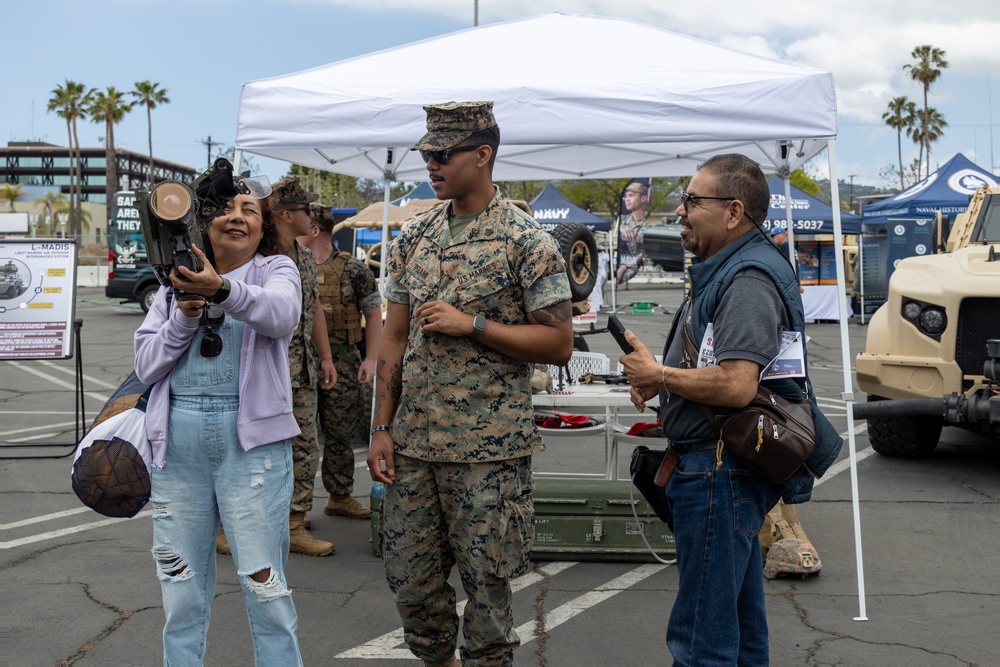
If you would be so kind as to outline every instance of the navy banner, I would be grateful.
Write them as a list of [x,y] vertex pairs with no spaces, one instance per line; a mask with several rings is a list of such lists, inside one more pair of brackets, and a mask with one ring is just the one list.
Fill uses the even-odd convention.
[[648,210],[651,178],[634,178],[626,185],[621,196],[618,222],[617,241],[616,284],[626,283],[639,272],[643,265],[644,256],[643,239],[644,229],[648,219]]

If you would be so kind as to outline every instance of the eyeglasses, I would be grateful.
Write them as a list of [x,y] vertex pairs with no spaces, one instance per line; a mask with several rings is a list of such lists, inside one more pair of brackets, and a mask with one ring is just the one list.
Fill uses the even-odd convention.
[[295,212],[302,211],[309,213],[311,211],[311,207],[308,205],[304,205],[306,206],[296,207],[298,208],[287,209],[291,212]]
[[736,201],[738,198],[728,197],[716,197],[692,195],[687,192],[682,192],[680,196],[681,198],[681,204],[686,208],[688,208],[689,203],[693,202],[696,206],[700,205],[700,200]]
[[219,355],[223,348],[223,339],[213,330],[222,326],[225,320],[225,313],[220,306],[214,305],[208,305],[203,309],[202,320],[207,328],[207,332],[201,342],[200,353],[202,357],[214,357]]
[[423,150],[419,151],[425,163],[428,163],[432,157],[439,165],[447,165],[450,153],[473,151],[481,147],[480,145],[468,145],[466,146],[461,146],[448,149],[427,151]]

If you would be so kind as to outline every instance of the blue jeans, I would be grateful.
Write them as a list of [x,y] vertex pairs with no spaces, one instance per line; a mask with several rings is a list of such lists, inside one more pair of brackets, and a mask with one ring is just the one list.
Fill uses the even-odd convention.
[[[216,537],[221,517],[237,568],[251,631],[256,665],[302,665],[296,637],[297,615],[283,574],[289,550],[288,510],[292,484],[291,442],[287,439],[244,452],[238,440],[236,426],[238,403],[237,397],[172,396],[168,426],[169,440],[164,469],[152,469],[151,504],[153,508],[153,554],[160,580],[165,616],[163,635],[164,665],[202,665],[216,578]],[[269,573],[264,582],[252,580],[251,576]]]
[[666,492],[674,517],[679,587],[667,628],[666,641],[677,667],[738,665],[742,667],[765,666],[769,661],[768,635],[763,584],[762,559],[758,536],[768,511],[778,500],[777,488],[751,473],[728,451],[723,451],[723,465],[716,471],[716,451],[704,450],[683,455],[667,486]]

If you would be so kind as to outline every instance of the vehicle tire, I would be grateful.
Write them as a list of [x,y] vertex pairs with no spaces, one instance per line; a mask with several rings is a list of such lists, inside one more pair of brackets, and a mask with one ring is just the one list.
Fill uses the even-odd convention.
[[[921,458],[930,454],[937,445],[943,426],[942,419],[931,416],[923,416],[883,418],[868,417],[867,422],[869,440],[874,450],[883,455],[901,458]],[[868,402],[886,400],[880,397],[869,395]]]
[[574,351],[589,352],[589,347],[583,335],[578,334],[574,334],[573,339],[573,347]]
[[566,261],[572,301],[581,301],[587,299],[593,291],[596,284],[598,268],[598,256],[596,242],[592,232],[585,225],[578,223],[564,223],[555,226],[550,233],[557,242],[561,254]]
[[159,288],[159,284],[151,284],[153,285],[148,285],[141,290],[138,296],[138,300],[143,312],[147,314],[154,301]]

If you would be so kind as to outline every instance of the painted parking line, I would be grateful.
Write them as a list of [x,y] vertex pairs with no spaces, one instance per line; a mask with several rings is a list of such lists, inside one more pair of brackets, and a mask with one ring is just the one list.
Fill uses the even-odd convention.
[[[668,566],[659,564],[642,565],[575,598],[545,613],[541,629],[535,619],[515,628],[523,646],[535,640],[541,632],[548,632],[562,624],[661,571]],[[404,644],[402,627],[362,645],[336,655],[334,659],[383,659],[414,660],[414,656]],[[552,562],[534,571],[511,581],[512,592],[516,592],[578,564],[577,562]],[[466,601],[462,600],[456,606],[456,614],[462,615]]]
[[3,550],[61,537],[97,528],[135,519],[143,518],[151,516],[153,510],[147,510],[140,513],[131,519],[117,518],[113,518],[30,536],[4,542],[0,542],[0,550]]
[[[648,578],[664,569],[668,565],[658,564],[647,564],[638,567],[548,612],[544,616],[544,626],[540,630],[547,632],[587,610]],[[516,632],[523,638],[522,645],[536,639],[538,635],[538,625],[536,621],[531,621],[518,627]]]
[[[404,645],[403,630],[401,627],[361,645],[338,654],[333,658],[338,659],[356,658],[361,659],[396,659],[415,660],[414,654]],[[549,563],[510,582],[513,593],[540,582],[544,579],[555,575],[579,563],[571,561]],[[456,613],[462,616],[467,600],[457,602]]]
[[[41,426],[27,427],[5,431],[0,431],[0,437],[7,437],[30,433],[48,429],[56,428],[73,427],[76,422],[71,421],[52,424],[48,424]],[[37,413],[28,413],[20,412],[19,415],[24,416],[31,415]]]
[[79,508],[71,509],[31,518],[6,524],[0,524],[0,530],[9,530],[47,521],[55,520],[74,515],[94,511],[88,507],[81,507]]
[[[76,384],[65,381],[54,376],[40,371],[24,363],[15,361],[6,362],[12,366],[46,380],[57,386],[74,391],[76,390]],[[108,396],[94,392],[84,391],[85,395],[103,403],[107,401]]]
[[[71,376],[76,377],[76,371],[75,367],[71,367],[64,365],[60,365],[48,360],[40,360],[36,362],[53,370],[58,371]],[[113,384],[83,373],[83,379],[88,383],[93,384],[106,389],[116,390],[120,384]]]

